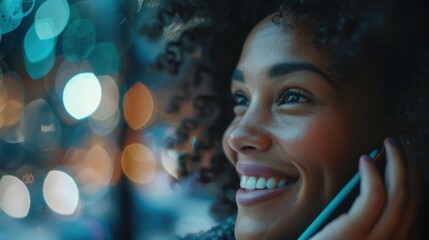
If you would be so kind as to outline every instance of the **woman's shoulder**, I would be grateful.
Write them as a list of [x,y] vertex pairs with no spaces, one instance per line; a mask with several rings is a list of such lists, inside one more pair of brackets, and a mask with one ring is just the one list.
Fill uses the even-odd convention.
[[234,229],[236,218],[236,216],[230,216],[218,224],[207,231],[201,232],[199,233],[189,234],[183,237],[174,237],[173,240],[192,240],[196,239],[201,240],[216,240],[220,239],[225,240],[233,240],[235,239],[234,234]]

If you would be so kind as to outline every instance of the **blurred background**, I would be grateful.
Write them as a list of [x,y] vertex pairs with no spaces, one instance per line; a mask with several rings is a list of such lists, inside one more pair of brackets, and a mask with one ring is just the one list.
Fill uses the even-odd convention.
[[[199,135],[198,128],[194,132],[195,136],[180,149],[173,150],[166,147],[165,141],[174,134],[184,115],[193,116],[193,110],[184,108],[177,114],[170,114],[164,110],[170,105],[170,100],[187,77],[187,70],[173,76],[164,72],[152,73],[147,70],[164,49],[167,42],[186,26],[176,25],[155,40],[141,35],[141,29],[156,19],[160,1],[147,0],[1,0],[0,8],[0,239],[169,239],[173,236],[205,230],[216,224],[209,214],[209,208],[213,201],[213,194],[191,176],[177,184],[177,158],[185,152],[191,150]],[[209,87],[202,84],[193,92],[208,91]]]

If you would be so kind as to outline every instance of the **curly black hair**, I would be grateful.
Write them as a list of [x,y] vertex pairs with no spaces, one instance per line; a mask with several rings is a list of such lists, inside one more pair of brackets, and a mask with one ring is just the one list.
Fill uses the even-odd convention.
[[[213,156],[209,167],[200,168],[198,164],[201,153],[215,147],[219,148],[223,132],[232,117],[231,109],[225,107],[231,100],[229,94],[230,76],[237,61],[245,38],[254,25],[269,14],[274,14],[272,20],[278,24],[285,24],[291,20],[296,25],[311,31],[314,38],[308,43],[330,50],[331,56],[329,60],[333,70],[329,74],[334,79],[341,81],[343,75],[356,71],[356,66],[371,70],[372,77],[378,80],[385,100],[384,127],[384,135],[401,138],[409,152],[421,165],[424,172],[426,186],[428,186],[429,132],[429,32],[425,27],[429,21],[428,8],[423,1],[387,0],[288,0],[281,1],[245,0],[231,1],[209,0],[166,0],[159,11],[157,23],[143,28],[142,33],[153,38],[170,34],[168,30],[169,26],[181,24],[176,37],[172,37],[164,52],[151,67],[152,72],[163,70],[176,75],[187,55],[196,59],[194,78],[183,89],[183,93],[171,99],[169,112],[178,112],[184,103],[190,87],[201,83],[203,74],[211,74],[211,83],[214,90],[214,95],[201,95],[193,100],[193,105],[198,113],[194,119],[185,119],[178,128],[176,137],[168,140],[167,147],[172,148],[190,140],[193,136],[189,133],[200,125],[203,125],[209,141],[198,141],[192,152],[179,156],[180,176],[183,177],[196,172],[204,182],[212,181],[226,172],[233,173],[225,157],[218,151]],[[217,211],[216,219],[221,219],[234,212],[235,203],[230,190],[237,187],[237,181],[230,181],[220,186],[226,194],[213,209],[227,209],[223,215]],[[214,108],[221,112],[211,124],[202,124],[201,120],[211,114]]]

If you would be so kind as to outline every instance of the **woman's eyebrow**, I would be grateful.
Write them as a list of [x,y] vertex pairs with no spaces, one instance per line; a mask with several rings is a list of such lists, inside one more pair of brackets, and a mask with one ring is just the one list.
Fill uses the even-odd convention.
[[[288,63],[282,63],[276,64],[268,69],[268,77],[271,79],[275,78],[295,72],[300,71],[310,71],[318,74],[324,78],[330,84],[334,86],[338,85],[323,71],[312,64],[303,62],[290,62]],[[231,76],[232,80],[240,82],[244,82],[244,76],[242,71],[236,69],[236,70],[233,71]]]
[[282,63],[276,64],[269,68],[267,76],[271,79],[275,78],[295,72],[300,71],[310,71],[318,74],[328,81],[328,83],[334,86],[336,85],[334,81],[323,71],[312,64],[304,62],[291,62],[287,63]]
[[233,81],[234,80],[237,81],[245,83],[244,82],[244,77],[242,71],[238,70],[234,70],[232,73],[231,77]]

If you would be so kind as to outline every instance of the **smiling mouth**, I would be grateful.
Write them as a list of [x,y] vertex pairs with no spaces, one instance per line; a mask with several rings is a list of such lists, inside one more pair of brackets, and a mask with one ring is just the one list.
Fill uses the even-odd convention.
[[294,183],[298,181],[299,177],[295,174],[287,174],[268,167],[248,163],[244,163],[239,161],[236,166],[237,171],[240,175],[240,188],[237,192],[236,196],[236,200],[239,205],[245,206],[249,206],[264,202],[275,198],[287,192],[289,192]]

